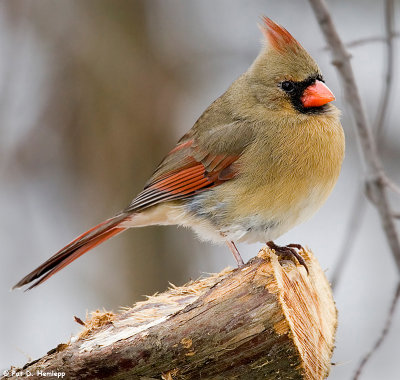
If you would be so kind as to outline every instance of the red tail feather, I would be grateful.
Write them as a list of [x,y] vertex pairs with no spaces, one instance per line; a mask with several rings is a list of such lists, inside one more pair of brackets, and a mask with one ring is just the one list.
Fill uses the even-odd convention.
[[37,280],[26,290],[30,290],[43,282],[85,253],[110,238],[125,230],[125,228],[117,226],[126,219],[126,215],[122,214],[107,220],[92,228],[74,240],[33,271],[26,276],[13,287],[13,289],[21,287],[30,283],[35,280]]

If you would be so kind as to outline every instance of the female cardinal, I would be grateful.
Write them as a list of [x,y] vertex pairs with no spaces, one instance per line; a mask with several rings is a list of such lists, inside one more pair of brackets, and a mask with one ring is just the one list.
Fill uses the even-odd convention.
[[344,135],[337,108],[329,103],[336,98],[325,84],[317,64],[287,30],[265,17],[261,29],[267,42],[249,69],[232,84],[227,91],[210,105],[187,134],[183,136],[163,160],[145,186],[126,209],[81,235],[13,286],[20,287],[35,281],[28,289],[35,287],[95,246],[131,227],[177,224],[190,227],[203,239],[215,242],[227,242],[240,266],[243,261],[233,241],[266,242],[280,254],[293,254],[304,265],[302,258],[293,248],[299,245],[277,246],[272,241],[296,225],[309,218],[326,200],[338,178],[344,154]]

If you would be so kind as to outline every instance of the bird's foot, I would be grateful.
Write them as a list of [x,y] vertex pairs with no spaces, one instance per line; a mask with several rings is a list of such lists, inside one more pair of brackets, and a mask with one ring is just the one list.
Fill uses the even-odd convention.
[[295,257],[299,263],[306,269],[308,275],[309,271],[304,259],[303,258],[296,250],[303,250],[303,247],[299,244],[289,244],[285,246],[280,246],[276,245],[273,241],[270,241],[266,243],[268,247],[274,250],[277,255],[283,259],[288,259],[295,263],[296,265],[296,263],[294,259]]

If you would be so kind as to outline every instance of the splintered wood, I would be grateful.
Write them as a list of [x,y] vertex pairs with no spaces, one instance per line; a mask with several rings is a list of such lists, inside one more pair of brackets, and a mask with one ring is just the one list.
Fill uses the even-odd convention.
[[56,350],[37,361],[26,365],[24,369],[34,373],[38,371],[62,370],[68,379],[94,379],[99,378],[122,379],[285,379],[325,379],[329,373],[337,321],[335,307],[330,287],[319,264],[310,251],[301,252],[309,269],[309,276],[304,268],[289,261],[279,261],[273,250],[264,247],[257,256],[241,268],[230,270],[178,287],[171,287],[168,291],[151,297],[118,314],[107,314],[104,318],[97,312],[87,321],[81,334],[73,339],[61,350]]

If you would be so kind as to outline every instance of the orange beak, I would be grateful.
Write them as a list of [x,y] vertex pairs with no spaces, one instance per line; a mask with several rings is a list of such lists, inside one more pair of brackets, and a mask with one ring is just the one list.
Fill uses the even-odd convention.
[[303,93],[301,100],[302,103],[305,108],[312,107],[318,107],[328,103],[336,99],[333,94],[330,90],[322,81],[316,80],[315,83],[307,87]]

